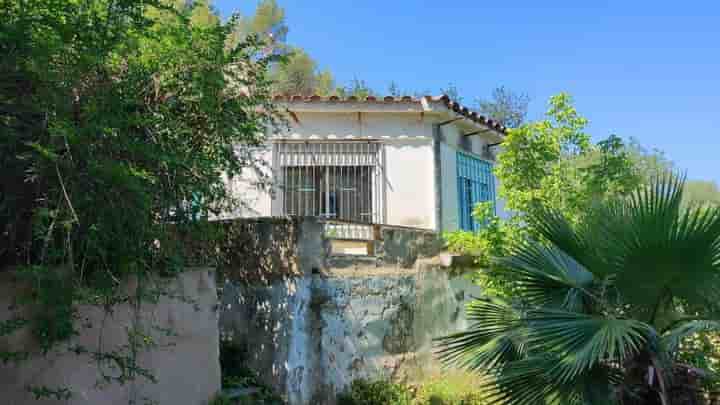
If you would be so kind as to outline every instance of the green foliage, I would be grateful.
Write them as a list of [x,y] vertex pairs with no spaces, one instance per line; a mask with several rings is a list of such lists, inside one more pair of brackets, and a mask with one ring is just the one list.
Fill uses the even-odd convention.
[[287,25],[285,11],[276,0],[262,0],[258,5],[253,15],[239,19],[239,23],[231,34],[228,43],[235,44],[253,35],[258,36],[265,45],[264,53],[280,57],[271,64],[272,91],[279,94],[308,96],[316,94],[324,96],[334,95],[338,93],[333,75],[328,69],[320,71],[317,63],[302,47],[287,45],[287,36],[289,29]]
[[687,367],[681,363],[688,337],[713,337],[720,323],[718,316],[720,256],[720,208],[682,208],[684,182],[671,177],[665,177],[639,187],[627,195],[612,196],[590,207],[584,216],[570,217],[555,208],[538,208],[525,218],[541,238],[526,238],[496,262],[517,285],[514,300],[479,299],[468,308],[468,318],[475,323],[469,330],[442,339],[442,357],[450,363],[474,370],[490,371],[495,379],[483,385],[488,401],[511,404],[606,404],[619,402],[672,404],[682,395],[696,395],[697,381],[687,381]]
[[492,216],[482,204],[474,212],[475,219],[485,226],[477,233],[459,232],[446,235],[450,250],[475,256],[478,266],[486,270],[476,276],[489,295],[512,296],[512,284],[501,270],[492,265],[491,258],[504,256],[511,246],[528,237],[541,237],[524,218],[546,207],[560,211],[574,222],[595,205],[617,195],[625,195],[639,185],[647,183],[649,179],[668,170],[668,165],[661,155],[645,151],[634,143],[626,144],[618,137],[613,135],[595,144],[591,144],[590,137],[585,131],[588,121],[575,110],[569,95],[563,93],[551,98],[545,120],[531,122],[510,130],[504,142],[495,171],[501,186],[499,194],[506,202],[506,208],[515,215],[505,221]]
[[48,399],[54,399],[58,401],[69,401],[72,397],[72,393],[69,389],[65,388],[51,388],[43,386],[32,386],[28,387],[28,391],[34,396],[35,400]]
[[[227,41],[236,28],[236,18],[223,24],[208,2],[115,0],[65,1],[43,0],[0,0],[0,132],[0,159],[4,165],[0,183],[0,217],[4,220],[0,240],[2,266],[13,266],[32,289],[21,304],[31,307],[36,315],[26,321],[45,353],[79,332],[76,307],[81,304],[96,305],[109,313],[119,303],[138,309],[143,302],[154,301],[161,292],[159,278],[175,274],[182,267],[184,250],[175,242],[175,233],[201,229],[202,217],[240,204],[225,188],[225,179],[255,168],[249,159],[249,150],[262,142],[266,128],[278,124],[275,107],[271,104],[268,69],[275,59],[264,52],[264,44],[252,35],[230,47]],[[102,382],[125,383],[139,377],[154,378],[135,363],[136,354],[153,346],[151,337],[131,328],[126,346],[110,352],[92,352],[78,347],[75,353],[92,357],[97,365],[120,371],[102,374]],[[121,286],[132,276],[139,286],[130,294]],[[1,353],[4,360],[22,359],[21,353]],[[17,325],[3,325],[4,332],[9,335]]]
[[404,385],[381,380],[371,382],[361,379],[354,380],[348,390],[337,397],[337,405],[410,405],[412,396],[408,388]]
[[576,165],[574,159],[591,151],[592,147],[589,134],[584,131],[588,121],[578,113],[572,105],[570,96],[563,93],[551,98],[546,120],[528,123],[518,128],[510,130],[503,144],[503,151],[499,157],[496,172],[501,184],[500,196],[505,199],[508,209],[524,213],[531,212],[534,206],[540,203],[573,213],[579,212],[585,204],[586,195],[580,187],[584,172]]
[[349,85],[344,88],[337,89],[338,94],[342,97],[348,97],[353,96],[359,99],[363,99],[367,97],[375,94],[374,92],[364,80],[359,79],[356,77],[351,81]]
[[277,0],[262,0],[258,5],[253,17],[249,19],[250,20],[240,26],[247,25],[246,29],[248,34],[253,33],[257,33],[263,36],[267,43],[276,44],[284,43],[289,29],[288,28],[285,21],[285,12],[283,8],[277,4]]
[[512,280],[505,277],[503,271],[498,271],[492,265],[492,258],[504,256],[507,252],[508,247],[518,240],[522,235],[523,230],[514,220],[508,221],[501,220],[494,212],[494,202],[483,202],[476,205],[473,211],[474,220],[483,225],[477,232],[463,231],[449,232],[443,235],[450,251],[473,257],[475,263],[481,270],[473,275],[476,282],[483,286],[483,292],[488,295],[512,296],[514,284]]
[[[275,82],[275,90],[279,93],[284,94],[310,96],[315,92],[317,79],[316,74],[317,66],[315,61],[303,50],[299,48],[296,48],[291,50],[289,55],[284,63],[277,65],[272,78]],[[326,76],[323,80],[327,80]]]
[[316,86],[315,93],[321,96],[330,96],[336,94],[336,88],[335,81],[332,74],[329,70],[323,70],[317,74],[316,79]]
[[253,393],[234,402],[227,398],[219,397],[216,399],[219,404],[229,403],[251,403],[276,404],[280,405],[284,403],[281,397],[271,388],[260,381],[256,373],[246,366],[248,356],[245,350],[230,341],[221,340],[220,345],[220,360],[222,379],[222,387],[224,390],[231,389],[239,389],[248,388],[252,389]]
[[418,388],[413,403],[415,405],[489,405],[490,403],[483,400],[482,395],[478,390],[478,385],[483,383],[482,378],[474,374],[458,372],[447,372],[442,375],[431,378],[424,382]]

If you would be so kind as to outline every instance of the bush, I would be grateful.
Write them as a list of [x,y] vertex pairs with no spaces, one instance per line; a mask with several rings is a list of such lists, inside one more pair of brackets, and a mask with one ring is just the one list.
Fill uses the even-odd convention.
[[225,392],[231,391],[235,389],[243,389],[247,388],[252,389],[252,393],[245,396],[232,399],[222,396],[218,397],[211,405],[222,405],[231,404],[235,405],[256,404],[278,405],[286,403],[271,387],[260,381],[256,372],[247,366],[247,353],[246,349],[237,345],[230,341],[222,340],[220,346],[220,361],[222,377],[222,387]]
[[489,403],[483,401],[480,392],[476,390],[479,385],[479,377],[472,374],[460,372],[454,372],[435,377],[425,382],[418,388],[415,400],[413,405],[486,405]]
[[362,379],[353,381],[349,389],[338,396],[338,405],[411,405],[412,403],[410,391],[406,386],[382,380],[371,382]]

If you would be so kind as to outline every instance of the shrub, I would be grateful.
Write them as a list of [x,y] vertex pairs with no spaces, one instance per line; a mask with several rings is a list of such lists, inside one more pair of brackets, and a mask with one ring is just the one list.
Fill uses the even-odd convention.
[[435,377],[425,382],[418,388],[415,400],[413,405],[485,405],[489,402],[484,402],[481,397],[481,393],[477,389],[478,376],[472,374],[461,372],[454,372]]
[[408,388],[403,385],[382,380],[371,382],[360,379],[352,382],[350,388],[345,392],[338,396],[338,405],[412,405],[411,394]]

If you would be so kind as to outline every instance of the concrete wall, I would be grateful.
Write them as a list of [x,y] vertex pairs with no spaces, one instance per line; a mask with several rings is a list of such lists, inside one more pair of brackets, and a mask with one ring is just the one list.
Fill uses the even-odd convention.
[[470,297],[479,293],[478,288],[462,276],[455,276],[437,264],[420,261],[411,269],[386,266],[360,266],[342,269],[328,269],[322,274],[316,274],[266,285],[247,285],[228,283],[223,289],[221,328],[224,337],[241,346],[247,354],[247,365],[260,373],[263,380],[285,394],[291,405],[332,404],[337,393],[342,391],[356,378],[378,379],[382,378],[419,379],[437,370],[439,366],[433,355],[432,339],[466,328],[464,308]]
[[[217,299],[214,270],[203,269],[183,273],[167,287],[182,299],[164,297],[156,304],[143,304],[139,312],[126,305],[119,305],[108,319],[97,307],[79,307],[78,328],[80,334],[44,356],[39,351],[30,332],[26,330],[17,331],[13,335],[0,337],[1,350],[30,351],[30,358],[19,363],[0,363],[0,403],[16,405],[126,405],[133,399],[138,404],[155,403],[159,405],[205,405],[220,390],[219,337],[217,322]],[[139,353],[137,363],[158,378],[155,384],[141,377],[122,386],[117,384],[99,385],[102,373],[118,376],[117,371],[92,359],[89,354],[74,354],[68,348],[80,345],[91,351],[123,351],[127,341],[127,329],[136,326],[153,337],[159,346]],[[23,313],[20,309],[14,309],[13,303],[25,289],[13,279],[9,272],[0,273],[0,323]],[[50,399],[36,401],[26,389],[28,385],[53,388],[66,387],[74,391],[69,401]],[[162,329],[171,330],[176,336],[168,336]],[[82,326],[92,322],[93,328]],[[127,290],[134,290],[131,282]]]
[[443,245],[432,232],[402,228],[384,227],[379,230],[380,240],[375,242],[375,256],[332,256],[327,249],[328,244],[318,223],[307,218],[298,224],[302,232],[296,255],[299,272],[297,277],[280,279],[271,283],[245,283],[228,281],[223,285],[220,323],[223,338],[236,344],[244,350],[248,367],[259,372],[263,380],[285,394],[291,405],[332,404],[336,395],[355,379],[388,377],[414,379],[437,370],[438,365],[433,356],[432,339],[466,327],[463,308],[472,295],[478,295],[478,288],[464,277],[444,267],[437,258]]

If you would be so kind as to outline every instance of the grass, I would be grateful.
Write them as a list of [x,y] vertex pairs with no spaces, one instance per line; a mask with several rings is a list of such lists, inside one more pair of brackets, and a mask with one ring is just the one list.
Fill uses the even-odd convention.
[[448,371],[431,377],[422,382],[417,388],[413,405],[489,405],[489,403],[482,400],[477,388],[482,381],[482,377],[475,374],[459,371]]

